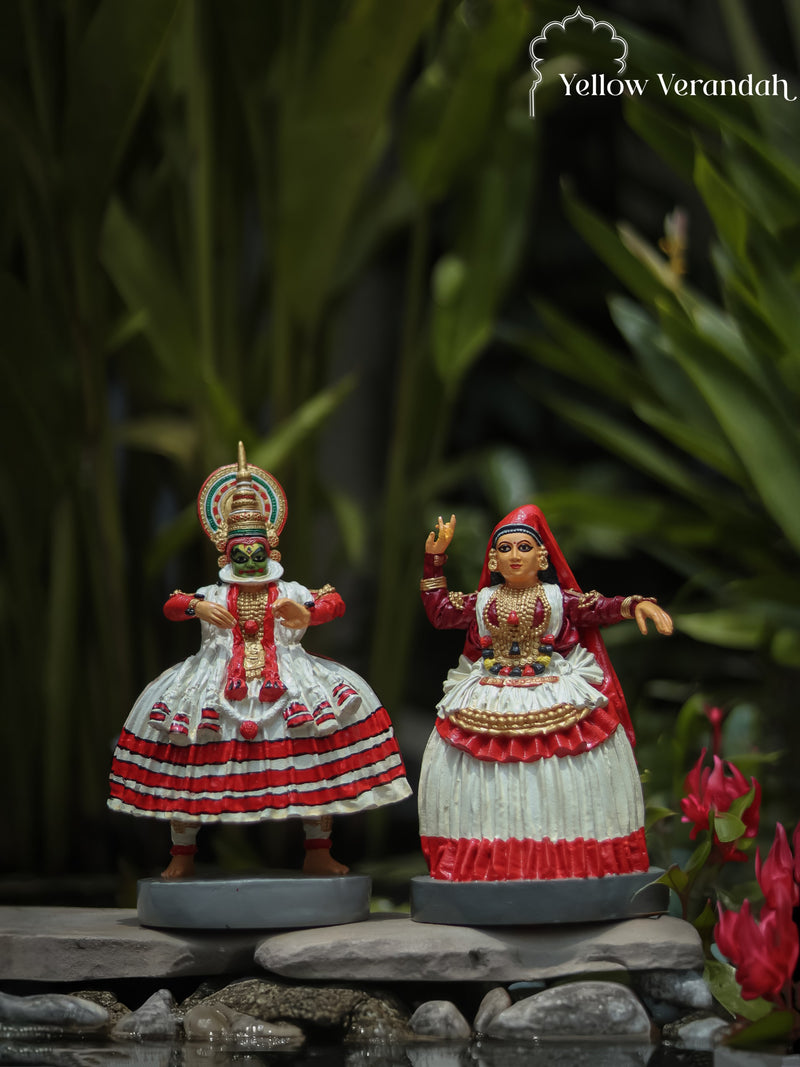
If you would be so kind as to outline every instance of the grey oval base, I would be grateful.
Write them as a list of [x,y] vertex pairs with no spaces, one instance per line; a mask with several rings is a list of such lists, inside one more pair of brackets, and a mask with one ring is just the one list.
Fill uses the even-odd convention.
[[314,876],[291,872],[276,872],[261,876],[239,877],[195,877],[173,880],[158,878],[143,879],[138,882],[137,909],[139,921],[143,926],[200,929],[276,929],[316,927],[363,921],[369,917],[371,879],[366,875]]
[[452,882],[434,879],[428,876],[415,876],[411,881],[411,918],[418,922],[448,925],[489,926],[498,925],[528,925],[611,921],[660,914],[668,910],[669,888],[654,882],[664,873],[663,869],[653,867],[647,872],[605,876],[601,878],[576,878],[543,880]]

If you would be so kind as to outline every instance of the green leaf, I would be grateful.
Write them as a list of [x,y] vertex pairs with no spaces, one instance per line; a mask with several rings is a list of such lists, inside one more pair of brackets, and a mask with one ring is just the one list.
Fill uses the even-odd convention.
[[678,815],[679,813],[669,808],[661,806],[648,804],[646,810],[646,818],[645,827],[647,831],[658,822],[669,817]]
[[729,811],[725,812],[716,813],[714,817],[714,832],[721,843],[729,843],[737,840],[744,835],[746,831],[746,827],[742,820]]
[[101,235],[100,254],[103,263],[132,315],[146,314],[142,326],[173,387],[184,395],[196,393],[199,384],[196,369],[198,343],[195,325],[186,296],[174,271],[157,249],[148,235],[129,214],[118,199],[113,199],[107,210]]
[[795,504],[800,497],[800,448],[795,427],[788,425],[781,412],[765,394],[759,382],[710,345],[699,344],[696,333],[664,304],[664,325],[673,342],[673,352],[707,402],[750,477],[754,487],[767,509],[796,548],[800,548],[800,511]]
[[648,392],[640,371],[632,363],[551,305],[536,301],[534,306],[546,329],[555,339],[555,343],[546,337],[501,324],[497,331],[500,338],[535,357],[538,362],[623,402],[629,402],[635,397]]
[[540,393],[541,398],[561,416],[591,436],[610,451],[620,456],[637,468],[693,500],[705,509],[713,510],[718,504],[716,495],[691,472],[688,467],[672,456],[659,444],[616,419],[594,408],[565,398],[561,395],[549,391]]
[[585,239],[628,289],[646,303],[652,304],[667,291],[664,286],[650,271],[642,270],[641,259],[630,251],[621,240],[617,232],[604,222],[564,185],[562,194],[568,218]]
[[656,884],[663,884],[674,890],[679,895],[684,892],[689,882],[689,876],[677,865],[673,863],[657,880]]
[[712,842],[709,834],[709,838],[696,848],[695,848],[686,864],[685,870],[687,875],[691,877],[702,869],[709,859],[712,849]]
[[755,787],[751,787],[751,789],[744,795],[735,799],[731,804],[729,808],[729,814],[740,819],[744,813],[752,805],[755,795]]
[[747,214],[741,199],[736,192],[722,177],[699,146],[696,151],[695,182],[715,223],[718,233],[740,260],[746,253],[748,231]]
[[448,24],[440,51],[415,84],[408,103],[400,141],[401,157],[411,179],[425,200],[440,200],[454,183],[479,164],[480,152],[493,122],[497,121],[497,99],[521,41],[525,40],[528,22],[525,6],[518,0],[496,0],[467,19],[461,6],[455,8]]
[[725,1009],[735,1016],[740,1016],[753,1021],[763,1018],[775,1009],[763,999],[745,1000],[741,997],[741,991],[735,976],[735,970],[730,964],[714,959],[707,959],[704,968],[704,978],[708,984],[713,995]]
[[295,67],[288,62],[279,91],[278,139],[273,158],[278,168],[275,213],[275,268],[290,317],[307,324],[314,323],[335,280],[335,271],[349,224],[365,184],[386,142],[388,106],[423,31],[437,7],[428,0],[411,0],[401,5],[378,0],[354,0],[333,24],[329,35],[312,49],[298,50]]
[[86,207],[90,220],[90,230],[100,222],[100,215],[115,172],[146,98],[181,7],[181,0],[102,0],[96,9],[75,56],[74,66],[68,73],[64,143],[67,166],[73,193]]
[[[749,1015],[738,1013],[752,1019],[755,1010],[749,1005],[766,1005],[767,1009],[761,1017],[757,1017],[750,1025],[744,1027],[725,1039],[725,1045],[735,1048],[760,1048],[767,1044],[786,1040],[792,1033],[794,1018],[792,1012],[777,1010],[762,999],[751,1001],[743,1001],[748,1007]],[[782,1057],[783,1064],[790,1062],[790,1057]]]
[[727,648],[749,649],[761,647],[767,638],[770,629],[765,619],[758,614],[749,614],[737,609],[719,609],[696,614],[676,613],[673,617],[675,628],[697,640]]
[[626,120],[641,138],[647,143],[686,181],[691,181],[694,167],[694,142],[687,130],[686,124],[677,122],[670,117],[665,116],[661,110],[651,106],[639,97],[629,97],[624,102]]
[[308,400],[288,419],[282,423],[265,439],[248,450],[248,455],[253,463],[268,470],[275,470],[285,463],[294,450],[320,428],[355,387],[356,379],[354,375],[348,375],[336,384],[320,391]]

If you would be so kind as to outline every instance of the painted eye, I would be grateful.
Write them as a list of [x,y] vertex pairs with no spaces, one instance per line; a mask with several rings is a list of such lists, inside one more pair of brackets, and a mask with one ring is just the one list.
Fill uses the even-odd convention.
[[497,551],[501,552],[506,553],[510,552],[512,547],[508,542],[504,542],[497,546]]
[[527,542],[523,542],[517,545],[519,551],[525,553],[529,552],[533,550],[533,545]]

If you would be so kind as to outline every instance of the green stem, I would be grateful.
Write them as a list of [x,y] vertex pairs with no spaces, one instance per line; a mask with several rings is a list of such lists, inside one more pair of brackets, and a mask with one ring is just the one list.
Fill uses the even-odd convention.
[[409,524],[409,500],[414,501],[414,494],[408,490],[416,473],[409,470],[409,458],[413,448],[418,445],[419,421],[413,418],[415,402],[421,388],[426,347],[421,340],[421,324],[424,295],[427,285],[427,265],[430,233],[428,213],[423,208],[418,215],[412,230],[406,288],[406,308],[399,364],[396,412],[390,445],[382,527],[382,553],[378,579],[378,601],[371,664],[371,677],[380,681],[382,698],[392,707],[398,706],[402,696],[402,681],[406,670],[407,650],[410,644],[410,619],[416,598],[407,586],[409,567],[413,567],[413,522]]

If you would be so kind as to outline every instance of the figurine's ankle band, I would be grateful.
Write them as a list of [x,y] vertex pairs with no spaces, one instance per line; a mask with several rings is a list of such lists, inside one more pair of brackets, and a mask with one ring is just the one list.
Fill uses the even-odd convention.
[[183,845],[173,844],[170,850],[171,856],[190,855],[195,855],[198,850],[196,845]]
[[310,838],[305,840],[304,844],[305,850],[311,850],[324,849],[329,850],[331,846],[332,842],[330,838]]

